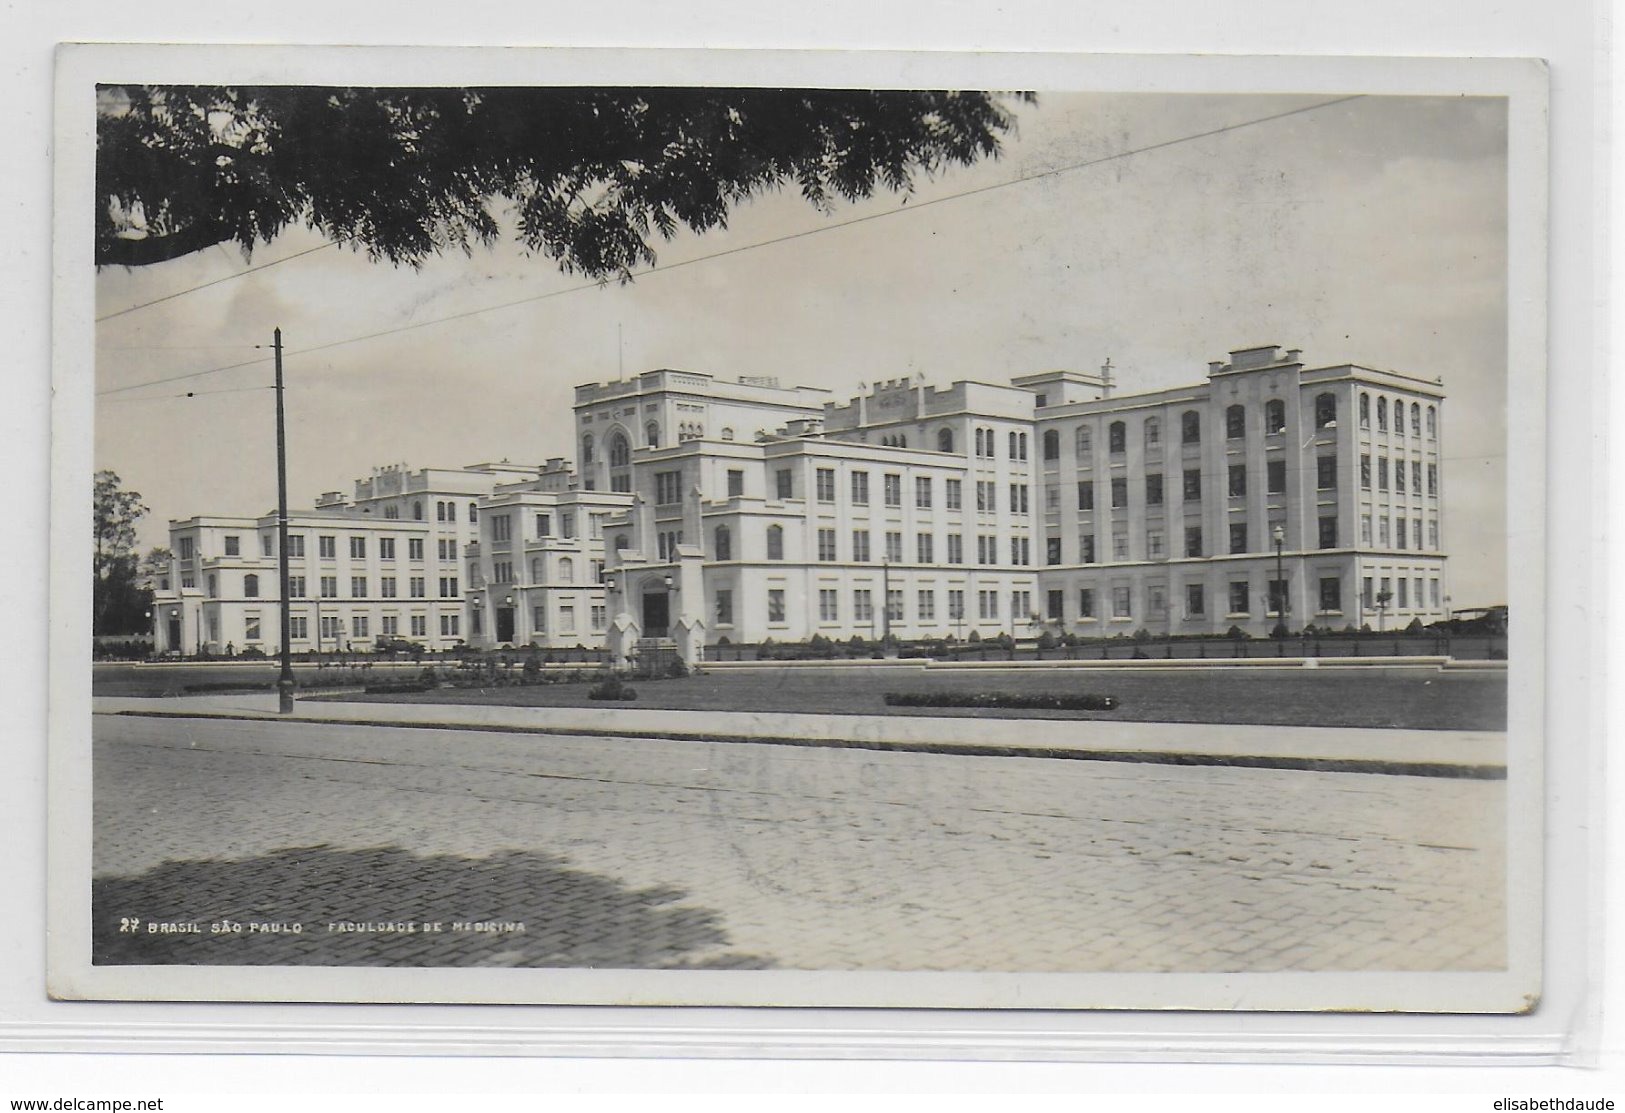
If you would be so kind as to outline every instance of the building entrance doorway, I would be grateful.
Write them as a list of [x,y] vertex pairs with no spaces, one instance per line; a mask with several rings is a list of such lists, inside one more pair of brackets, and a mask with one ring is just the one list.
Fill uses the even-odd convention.
[[642,611],[642,633],[645,638],[662,638],[667,636],[669,625],[669,595],[664,591],[647,593],[643,596]]
[[168,632],[167,649],[178,653],[182,650],[181,629],[181,620],[177,617],[171,617],[168,621]]
[[515,609],[511,607],[498,607],[496,611],[496,640],[498,644],[512,643],[514,639],[515,627]]

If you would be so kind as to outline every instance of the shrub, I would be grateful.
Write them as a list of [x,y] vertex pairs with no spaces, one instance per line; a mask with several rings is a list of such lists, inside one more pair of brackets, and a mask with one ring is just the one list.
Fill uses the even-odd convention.
[[982,639],[979,631],[973,630],[966,640],[970,643],[980,643]]
[[1119,705],[1115,696],[1092,694],[1061,694],[939,691],[935,692],[887,692],[883,700],[888,706],[1064,710],[1112,710]]
[[669,678],[680,678],[687,677],[690,673],[689,665],[679,656],[674,656],[665,669],[665,675]]
[[996,637],[997,644],[1001,649],[1010,650],[1014,648],[1015,642],[1013,636],[1006,632],[1002,632]]
[[1424,631],[1423,623],[1420,618],[1413,618],[1409,624],[1404,629],[1404,633],[1408,635],[1421,635]]
[[1041,650],[1046,650],[1053,649],[1057,643],[1057,639],[1053,632],[1047,629],[1041,632],[1037,641],[1037,647]]
[[588,698],[594,700],[630,700],[638,698],[635,689],[625,684],[619,674],[611,673],[588,690]]
[[432,688],[438,685],[438,677],[436,671],[431,665],[422,669],[419,675],[419,683],[427,686],[427,688]]
[[1248,639],[1248,635],[1237,625],[1232,624],[1228,629],[1225,636],[1231,640],[1239,641]]

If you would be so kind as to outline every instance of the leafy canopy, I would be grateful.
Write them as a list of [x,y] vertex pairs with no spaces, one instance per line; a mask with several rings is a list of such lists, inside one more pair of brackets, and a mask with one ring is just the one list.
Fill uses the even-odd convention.
[[770,189],[793,187],[813,206],[868,197],[879,187],[907,194],[917,175],[998,155],[1000,137],[1015,125],[1009,102],[1031,101],[1030,93],[1004,98],[986,92],[752,89],[499,88],[465,89],[102,86],[98,91],[96,258],[98,265],[145,265],[231,242],[247,254],[290,224],[303,223],[334,239],[354,241],[376,259],[415,266],[442,249],[493,243],[499,231],[493,204],[511,202],[521,242],[567,270],[598,278],[628,278],[632,269],[656,261],[650,238],[725,227],[730,206]]

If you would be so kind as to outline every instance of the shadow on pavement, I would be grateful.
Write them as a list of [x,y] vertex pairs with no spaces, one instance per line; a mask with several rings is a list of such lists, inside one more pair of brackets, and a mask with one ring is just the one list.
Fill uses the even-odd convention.
[[451,855],[418,856],[396,847],[349,850],[317,846],[281,849],[249,859],[169,861],[138,876],[97,878],[92,885],[94,965],[210,965],[459,966],[758,969],[774,965],[768,957],[730,953],[717,911],[678,904],[686,894],[670,887],[632,889],[611,878],[567,867],[564,858],[511,850],[480,859]]

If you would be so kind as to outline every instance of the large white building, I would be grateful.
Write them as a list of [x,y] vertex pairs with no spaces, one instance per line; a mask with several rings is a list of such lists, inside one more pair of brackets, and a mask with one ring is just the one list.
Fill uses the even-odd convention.
[[812,394],[756,379],[734,384],[670,370],[578,389],[576,410],[586,481],[631,494],[625,516],[607,519],[606,598],[610,645],[620,652],[642,638],[672,639],[691,659],[716,642],[895,636],[1079,634],[1269,632],[1273,626],[1396,626],[1445,616],[1440,383],[1346,364],[1306,369],[1298,351],[1269,346],[1234,351],[1189,387],[1130,395],[1115,394],[1110,376],[1055,372],[1024,376],[1005,386],[960,381],[942,390],[912,379],[878,383],[850,401],[811,409]]
[[[776,640],[1062,635],[1267,633],[1274,627],[1396,627],[1447,616],[1440,383],[1347,364],[1307,368],[1296,351],[1270,346],[1235,350],[1187,387],[1119,394],[1108,364],[1099,375],[1054,370],[1000,385],[963,380],[939,389],[916,378],[875,383],[843,403],[818,389],[668,370],[576,388],[577,471],[559,457],[538,468],[486,463],[458,470],[385,468],[356,483],[353,499],[332,492],[290,521],[294,650],[368,647],[379,637],[400,637],[434,649],[473,646],[608,647],[618,658],[648,639],[671,644],[692,661],[716,643]],[[159,584],[153,621],[159,652],[277,647],[275,516],[252,519],[202,517],[171,523],[172,570]]]

